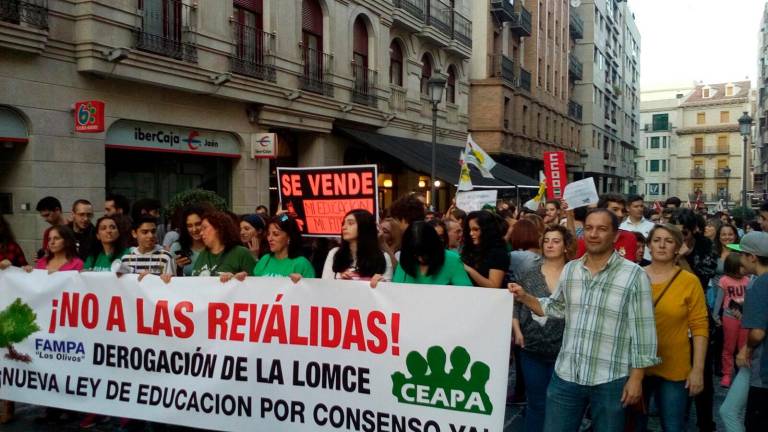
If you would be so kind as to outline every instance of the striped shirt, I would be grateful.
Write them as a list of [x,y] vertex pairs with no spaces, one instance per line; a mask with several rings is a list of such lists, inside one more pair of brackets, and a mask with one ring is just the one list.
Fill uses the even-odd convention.
[[128,253],[121,258],[121,272],[139,274],[145,271],[155,275],[160,275],[165,274],[172,275],[176,275],[176,264],[173,256],[157,244],[155,249],[147,253],[140,253],[137,247],[132,247]]
[[557,289],[551,296],[539,299],[547,316],[565,318],[565,330],[561,349],[554,370],[561,379],[581,385],[593,386],[613,381],[628,376],[631,368],[645,368],[659,363],[657,356],[657,340],[653,306],[649,279],[641,267],[621,257],[618,253],[614,252],[604,268],[593,276],[585,264],[586,256],[568,263],[563,270]]

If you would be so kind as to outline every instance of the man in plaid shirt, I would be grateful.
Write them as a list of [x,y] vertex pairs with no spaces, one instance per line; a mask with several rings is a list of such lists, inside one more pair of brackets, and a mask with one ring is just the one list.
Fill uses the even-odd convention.
[[557,288],[550,297],[538,299],[528,294],[518,284],[510,284],[509,288],[517,299],[539,315],[564,318],[566,326],[561,349],[556,362],[554,375],[547,391],[545,431],[559,432],[578,431],[586,408],[590,407],[595,432],[624,431],[624,408],[641,400],[644,369],[658,363],[656,331],[650,281],[642,268],[615,252],[613,246],[619,230],[619,219],[607,209],[594,209],[588,215],[583,228],[587,251],[583,258],[569,262],[564,268]]

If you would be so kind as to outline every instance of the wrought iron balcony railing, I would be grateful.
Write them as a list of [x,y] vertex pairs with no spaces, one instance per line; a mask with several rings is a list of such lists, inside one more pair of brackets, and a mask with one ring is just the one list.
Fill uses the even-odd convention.
[[143,0],[141,13],[141,26],[136,31],[135,47],[140,50],[147,51],[184,61],[197,62],[197,50],[194,40],[194,7],[179,0]]
[[468,47],[470,47],[472,43],[471,36],[472,30],[472,26],[471,21],[454,10],[453,15],[453,20],[452,24],[453,28],[452,37],[456,40]]
[[41,29],[48,29],[48,4],[47,0],[0,0],[0,21],[10,22],[16,24],[22,24]]
[[425,12],[425,0],[394,0],[394,6],[398,9],[402,9],[406,11],[411,15],[419,20],[424,20]]
[[365,65],[354,62],[352,62],[353,80],[353,100],[354,102],[371,106],[376,106],[376,93],[377,71],[366,68]]
[[445,34],[446,36],[451,37],[452,29],[452,7],[440,0],[429,0],[427,13],[425,20],[426,25],[434,27],[439,31]]
[[237,22],[233,22],[233,37],[235,44],[233,53],[230,57],[230,66],[232,72],[274,82],[276,81],[275,64],[275,34],[264,32],[263,30]]
[[574,101],[570,100],[568,104],[568,115],[573,119],[578,121],[582,121],[583,117],[583,109],[582,105]]
[[333,87],[330,83],[330,78],[333,59],[332,55],[300,44],[299,46],[301,53],[303,67],[300,79],[300,88],[311,92],[323,94],[327,96],[333,96]]

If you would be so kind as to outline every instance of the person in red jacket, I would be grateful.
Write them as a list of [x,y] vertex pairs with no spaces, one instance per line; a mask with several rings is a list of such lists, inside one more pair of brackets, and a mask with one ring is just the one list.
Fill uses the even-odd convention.
[[[619,230],[616,240],[614,244],[614,248],[622,257],[631,261],[635,262],[637,249],[637,239],[633,233],[625,230]],[[624,196],[619,194],[605,194],[600,197],[597,206],[599,208],[604,208],[610,211],[617,216],[620,221],[624,219],[626,211],[626,200]],[[586,248],[585,243],[583,239],[578,239],[577,258],[581,257],[585,254]]]

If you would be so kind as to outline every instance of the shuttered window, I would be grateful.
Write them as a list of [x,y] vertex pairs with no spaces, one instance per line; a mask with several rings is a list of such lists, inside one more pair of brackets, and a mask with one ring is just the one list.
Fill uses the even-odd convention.
[[395,41],[393,41],[390,46],[390,56],[389,83],[402,87],[403,85],[403,79],[402,75],[403,71],[403,54],[399,44]]

